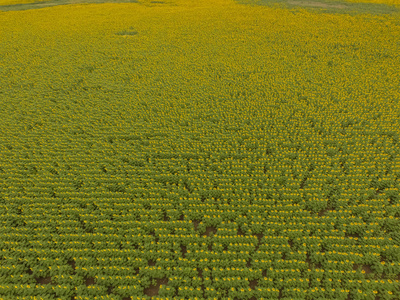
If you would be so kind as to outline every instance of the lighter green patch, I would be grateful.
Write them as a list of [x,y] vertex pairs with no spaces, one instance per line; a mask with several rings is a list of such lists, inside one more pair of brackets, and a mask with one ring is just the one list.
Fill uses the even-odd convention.
[[325,13],[348,14],[352,15],[361,14],[390,14],[399,13],[400,11],[396,6],[374,3],[359,3],[349,2],[341,0],[320,0],[316,1],[300,0],[238,0],[239,3],[246,4],[260,5],[271,6],[275,6],[282,7],[290,9],[295,10],[299,8],[304,8],[310,10],[314,12]]

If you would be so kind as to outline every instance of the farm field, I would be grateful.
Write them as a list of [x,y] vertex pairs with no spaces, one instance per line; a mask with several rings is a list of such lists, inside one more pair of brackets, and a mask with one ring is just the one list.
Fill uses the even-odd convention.
[[51,0],[39,2],[0,1],[0,300],[183,299],[290,299],[397,300],[400,295],[400,0],[269,1],[197,0],[136,1],[116,2]]

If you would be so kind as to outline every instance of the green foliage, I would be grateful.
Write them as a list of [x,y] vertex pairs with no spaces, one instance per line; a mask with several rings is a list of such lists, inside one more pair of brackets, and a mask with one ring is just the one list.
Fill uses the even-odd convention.
[[[400,249],[399,221],[400,213],[399,98],[398,55],[400,48],[399,18],[389,14],[381,16],[333,14],[238,4],[227,0],[170,0],[163,4],[142,0],[140,4],[66,5],[48,9],[0,14],[0,230],[0,299],[150,299],[151,295],[163,299],[343,299],[399,299]],[[351,7],[368,7],[358,3]]]

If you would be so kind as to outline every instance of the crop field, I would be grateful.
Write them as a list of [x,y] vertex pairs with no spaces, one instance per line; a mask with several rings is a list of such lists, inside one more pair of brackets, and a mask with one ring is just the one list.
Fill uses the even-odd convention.
[[13,0],[0,2],[0,300],[198,299],[373,300],[400,300],[400,1],[290,0],[285,1],[181,0],[116,2],[56,0],[29,3]]

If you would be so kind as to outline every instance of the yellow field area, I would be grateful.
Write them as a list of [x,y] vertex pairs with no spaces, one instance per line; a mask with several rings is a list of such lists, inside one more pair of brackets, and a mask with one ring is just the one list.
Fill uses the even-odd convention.
[[[360,3],[375,3],[379,4],[396,5],[400,5],[400,0],[342,0],[330,0],[333,2],[337,1],[341,2],[345,2],[345,1],[349,2]],[[39,2],[57,2],[53,0],[0,0],[0,6],[4,5],[25,4]],[[139,0],[137,2],[142,3],[146,3],[150,4],[158,1],[146,0]],[[171,3],[176,3],[177,1],[172,0],[168,0],[166,1],[160,1],[158,2],[163,2],[164,4]],[[71,3],[77,3],[82,2],[80,1],[76,1],[72,0]],[[83,2],[89,2],[91,1],[81,1]],[[257,0],[255,0],[254,3],[257,3]],[[311,1],[315,3],[317,1]],[[66,2],[64,1],[59,1],[62,2]],[[307,1],[302,1],[305,2],[309,2]],[[104,1],[105,3],[108,1]],[[98,1],[93,1],[96,2]]]
[[400,14],[334,14],[242,4],[228,0],[172,0],[119,3],[62,5],[33,10],[0,12],[0,237],[1,255],[0,299],[11,299],[86,299],[189,299],[379,299],[399,300],[400,260]]
[[[17,53],[8,54],[17,60],[2,61],[26,67],[25,76],[38,76],[35,72],[41,68],[53,68],[52,62],[61,59],[57,67],[71,73],[75,65],[86,62],[101,63],[95,52],[113,52],[117,56],[134,59],[142,49],[154,52],[146,58],[150,64],[142,66],[152,73],[157,70],[151,68],[156,63],[160,68],[165,67],[176,74],[184,73],[192,79],[207,80],[188,65],[204,66],[210,59],[210,55],[215,54],[211,63],[215,65],[222,64],[228,68],[231,76],[242,68],[251,69],[267,65],[286,80],[293,76],[300,76],[301,71],[309,62],[318,65],[318,71],[312,75],[324,81],[336,80],[345,86],[357,82],[362,85],[369,83],[369,78],[358,76],[351,83],[341,76],[352,62],[338,63],[334,69],[326,65],[329,60],[340,61],[344,57],[334,56],[332,46],[341,50],[342,55],[354,55],[355,63],[370,51],[371,57],[356,68],[351,68],[346,77],[377,68],[375,72],[368,72],[369,76],[376,76],[384,68],[388,74],[393,70],[390,59],[380,58],[379,69],[372,54],[380,49],[390,57],[395,55],[398,45],[392,41],[398,40],[398,16],[356,16],[320,14],[313,14],[306,11],[294,14],[287,10],[276,9],[259,6],[240,5],[231,1],[198,1],[173,1],[171,5],[159,4],[147,1],[149,5],[133,4],[71,5],[38,10],[3,13],[0,22],[3,29],[0,35],[6,48],[16,45],[20,48]],[[133,26],[139,34],[127,40],[116,34]],[[281,63],[277,57],[288,62],[292,61],[294,65],[283,72]],[[35,61],[41,57],[44,64],[39,66],[31,64],[30,57]],[[185,59],[185,65],[171,63],[176,59]],[[318,61],[310,60],[310,54],[318,54]],[[76,55],[72,63],[69,53],[77,53],[78,49],[80,55]],[[341,85],[333,84],[330,89],[342,89]],[[43,42],[58,46],[48,49]],[[379,34],[388,28],[392,28],[386,35]],[[164,47],[168,47],[170,51],[158,51]],[[357,48],[357,52],[347,52],[352,48]],[[377,80],[374,84],[387,84]],[[19,22],[22,15],[26,22]],[[169,79],[174,82],[180,76]],[[126,68],[123,63],[117,68]],[[129,72],[128,68],[119,71]],[[279,82],[278,77],[272,80]],[[253,77],[257,78],[256,72]]]

